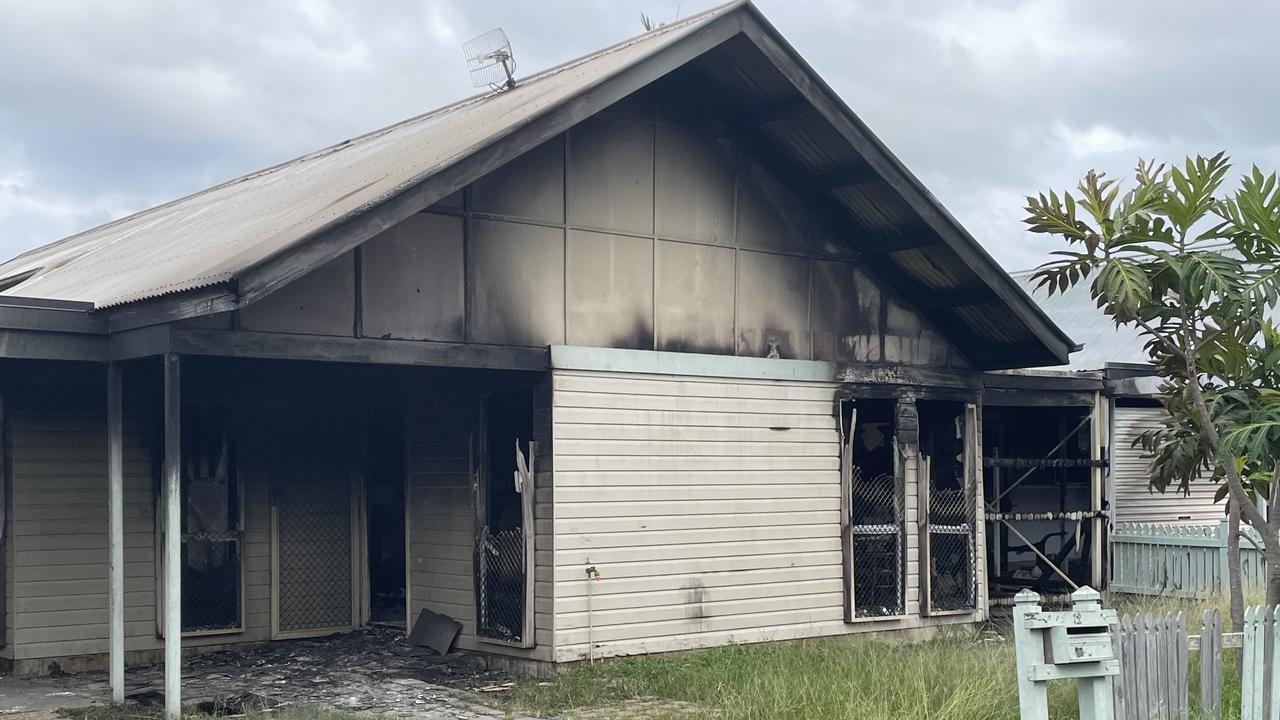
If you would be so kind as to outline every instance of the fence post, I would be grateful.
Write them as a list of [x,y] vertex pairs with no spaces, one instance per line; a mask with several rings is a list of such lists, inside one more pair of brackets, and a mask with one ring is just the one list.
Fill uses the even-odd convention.
[[1224,596],[1229,596],[1230,564],[1228,560],[1229,530],[1228,520],[1224,519],[1219,522],[1216,538],[1219,546],[1217,580],[1217,592]]
[[1222,654],[1222,636],[1220,614],[1217,610],[1205,610],[1202,615],[1202,623],[1199,648],[1200,672],[1200,717],[1204,720],[1219,720],[1221,714]]

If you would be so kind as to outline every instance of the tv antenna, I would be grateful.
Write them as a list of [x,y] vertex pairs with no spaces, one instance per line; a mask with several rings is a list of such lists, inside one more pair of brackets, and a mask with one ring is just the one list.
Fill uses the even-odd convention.
[[488,87],[496,91],[513,89],[516,85],[514,78],[515,62],[510,43],[504,31],[500,27],[489,31],[463,44],[463,50],[474,87]]

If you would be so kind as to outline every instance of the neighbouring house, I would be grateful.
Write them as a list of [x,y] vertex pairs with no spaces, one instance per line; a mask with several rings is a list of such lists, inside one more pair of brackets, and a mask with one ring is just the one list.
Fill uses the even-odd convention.
[[[456,648],[538,665],[723,644],[892,631],[914,634],[987,617],[986,444],[1000,436],[1002,460],[1035,457],[1043,408],[1008,399],[1020,377],[990,371],[1065,363],[1074,344],[862,123],[750,3],[735,1],[484,94],[38,248],[0,266],[0,395],[3,399],[3,661],[19,674],[86,668],[155,660],[167,653],[332,633],[377,621],[410,627],[425,609],[461,622]],[[1070,456],[1086,460],[1101,451],[1097,440]]]

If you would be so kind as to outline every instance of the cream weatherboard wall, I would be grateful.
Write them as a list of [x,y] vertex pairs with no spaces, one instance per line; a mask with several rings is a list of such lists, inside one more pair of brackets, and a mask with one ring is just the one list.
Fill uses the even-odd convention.
[[[973,621],[980,613],[930,618],[920,617],[915,508],[917,460],[910,452],[904,465],[908,525],[906,613],[898,619],[844,622],[840,511],[840,446],[833,406],[836,383],[809,380],[778,380],[567,369],[553,370],[555,625],[556,661],[668,651],[723,644],[920,628],[933,624]],[[600,580],[587,580],[587,567],[597,568]]]

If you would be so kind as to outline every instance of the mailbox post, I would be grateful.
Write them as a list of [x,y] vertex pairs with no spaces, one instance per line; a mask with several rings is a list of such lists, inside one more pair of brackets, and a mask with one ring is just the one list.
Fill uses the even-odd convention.
[[1082,587],[1072,594],[1072,607],[1069,611],[1045,612],[1039,604],[1039,594],[1025,589],[1016,595],[1013,621],[1021,720],[1048,720],[1047,682],[1051,680],[1076,679],[1081,720],[1115,720],[1111,678],[1119,673],[1119,663],[1113,651],[1111,628],[1117,621],[1117,612],[1100,608],[1100,593],[1088,587]]

